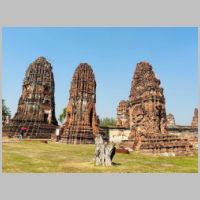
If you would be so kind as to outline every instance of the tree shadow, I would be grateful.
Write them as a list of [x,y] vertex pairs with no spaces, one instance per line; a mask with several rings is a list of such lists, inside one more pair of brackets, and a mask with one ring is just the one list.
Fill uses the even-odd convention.
[[120,163],[112,162],[112,166],[120,166],[122,164]]

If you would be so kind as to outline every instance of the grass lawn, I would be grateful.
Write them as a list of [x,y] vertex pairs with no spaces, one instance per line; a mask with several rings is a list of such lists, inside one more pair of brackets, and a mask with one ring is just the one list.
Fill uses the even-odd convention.
[[28,173],[52,173],[56,172],[61,173],[105,173],[109,172],[116,173],[168,173],[172,172],[175,173],[198,173],[198,155],[185,157],[167,157],[161,156],[145,155],[141,153],[135,152],[128,155],[126,154],[116,154],[113,160],[117,165],[109,167],[95,166],[93,162],[94,152],[95,145],[80,145],[62,144],[50,142],[48,144],[42,143],[38,141],[24,141],[16,143],[3,143],[2,168],[3,173],[8,173],[12,172],[21,173],[21,172]]

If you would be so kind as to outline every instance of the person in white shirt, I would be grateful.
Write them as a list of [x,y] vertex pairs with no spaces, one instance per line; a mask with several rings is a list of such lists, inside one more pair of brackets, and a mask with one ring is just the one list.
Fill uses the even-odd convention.
[[58,127],[56,130],[56,142],[60,141],[59,140],[60,133],[60,129]]

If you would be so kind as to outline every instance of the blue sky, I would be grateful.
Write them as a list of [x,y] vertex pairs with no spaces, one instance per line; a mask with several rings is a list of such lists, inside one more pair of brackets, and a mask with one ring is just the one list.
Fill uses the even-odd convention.
[[161,85],[164,89],[164,93],[166,100],[166,112],[174,114],[177,124],[184,125],[190,125],[194,110],[198,103],[198,32],[197,28],[115,28],[58,28],[4,28],[2,37],[3,75],[3,96],[6,100],[6,104],[10,107],[13,116],[16,112],[18,101],[21,94],[22,87],[22,83],[26,70],[30,63],[40,56],[46,57],[53,66],[54,77],[55,81],[55,91],[56,113],[57,117],[67,104],[69,96],[70,83],[75,69],[80,62],[86,62],[91,65],[95,74],[97,85],[97,101],[96,105],[97,113],[101,118],[106,117],[116,117],[116,112],[117,106],[120,100],[128,98],[130,92],[131,82],[136,64],[141,61],[147,61],[152,65],[157,77],[161,80]]

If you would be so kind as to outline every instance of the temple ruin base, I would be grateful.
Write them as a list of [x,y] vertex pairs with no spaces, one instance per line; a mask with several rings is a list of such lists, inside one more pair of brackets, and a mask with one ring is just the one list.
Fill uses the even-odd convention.
[[[62,134],[61,138],[61,142],[71,144],[94,144],[95,142],[95,134],[93,134],[93,130],[92,128],[76,129],[74,127],[67,129],[67,131],[63,134]],[[104,130],[100,130],[100,133],[104,140],[107,141],[108,141],[108,135]]]
[[16,137],[20,135],[21,129],[22,127],[26,127],[27,129],[28,130],[24,132],[24,138],[39,139],[51,139],[52,134],[55,134],[55,130],[57,127],[57,126],[40,122],[36,123],[36,124],[30,121],[23,122],[21,121],[11,120],[11,122],[3,127],[3,136],[7,136],[11,138],[14,137]]
[[130,139],[122,142],[121,145],[125,147],[128,147],[134,150],[146,153],[160,154],[160,155],[168,153],[171,153],[168,155],[189,155],[193,154],[198,151],[197,150],[197,138],[194,136],[189,138],[187,137],[181,137],[177,135],[173,134],[161,134],[163,135],[158,134],[160,135],[155,135],[146,137],[142,136]]
[[69,128],[65,134],[61,136],[61,141],[65,143],[72,144],[94,144],[94,140],[95,138],[93,133],[92,132],[92,128],[90,129],[78,129],[80,130],[75,129],[72,127],[73,128]]

